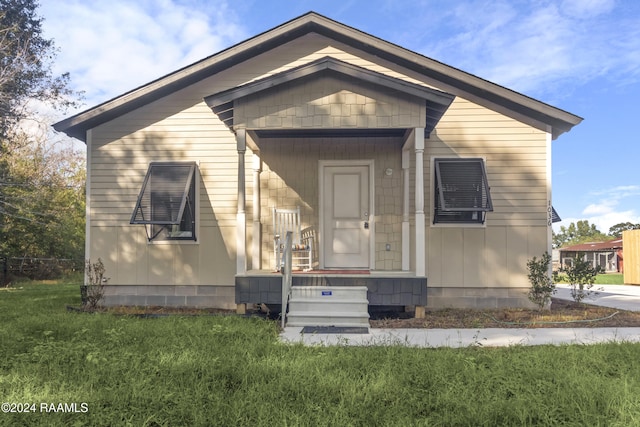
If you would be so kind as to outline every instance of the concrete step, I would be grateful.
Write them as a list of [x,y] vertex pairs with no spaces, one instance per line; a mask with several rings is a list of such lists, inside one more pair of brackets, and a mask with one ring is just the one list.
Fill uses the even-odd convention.
[[291,289],[291,295],[292,299],[299,298],[339,299],[341,298],[356,299],[362,299],[366,300],[367,296],[367,286],[300,286],[293,286]]
[[287,316],[287,324],[291,326],[323,326],[368,327],[368,311],[367,286],[347,286],[343,287],[327,286],[294,286],[289,304],[289,312]]
[[352,327],[369,327],[369,322],[368,321],[369,317],[368,312],[365,316],[361,313],[345,312],[328,313],[324,312],[300,312],[290,311],[287,315],[287,326],[329,326]]
[[364,313],[368,312],[368,300],[333,300],[328,302],[315,299],[291,299],[289,303],[290,311],[294,310],[299,312],[301,311],[324,312],[359,312]]

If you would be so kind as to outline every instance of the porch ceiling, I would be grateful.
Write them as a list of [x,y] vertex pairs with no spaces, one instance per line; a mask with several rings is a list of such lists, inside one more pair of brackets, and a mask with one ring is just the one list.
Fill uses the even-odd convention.
[[[447,93],[392,77],[329,57],[325,57],[309,63],[256,81],[214,94],[204,98],[207,104],[220,119],[231,129],[234,125],[234,102],[239,99],[284,85],[301,79],[332,74],[356,79],[386,90],[391,90],[403,95],[408,95],[423,100],[426,104],[426,119],[425,134],[429,135],[452,102],[455,96]],[[382,131],[395,131],[404,133],[405,128]],[[358,135],[362,135],[362,129],[353,129]]]

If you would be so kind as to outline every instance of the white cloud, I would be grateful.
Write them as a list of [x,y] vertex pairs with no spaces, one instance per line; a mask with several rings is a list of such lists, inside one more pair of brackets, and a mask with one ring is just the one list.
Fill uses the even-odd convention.
[[74,85],[78,90],[86,90],[86,102],[90,107],[215,53],[248,36],[225,1],[195,6],[172,0],[130,2],[126,0],[113,0],[88,2],[73,0],[65,2],[64,7],[54,0],[42,0],[41,14],[46,17],[44,28],[46,37],[53,39],[61,51],[56,62],[59,73],[69,71]]
[[606,189],[596,190],[590,193],[591,196],[604,197],[596,202],[590,204],[584,209],[582,213],[589,222],[596,225],[600,231],[607,233],[610,227],[616,224],[624,222],[640,223],[640,215],[632,206],[637,206],[637,203],[640,199],[640,185],[619,185]]
[[554,230],[559,232],[560,226],[567,226],[580,220],[588,220],[590,224],[595,224],[598,230],[604,233],[608,233],[609,229],[614,225],[625,222],[640,223],[640,213],[637,208],[640,204],[640,185],[631,184],[633,185],[619,185],[612,187],[593,190],[585,196],[592,201],[581,212],[582,216],[579,218],[563,218],[562,222],[554,224]]
[[615,7],[615,0],[564,0],[561,7],[566,14],[579,18],[587,18],[597,16],[601,14],[609,12]]
[[611,205],[602,203],[604,204],[590,204],[581,212],[585,215],[604,215],[609,214],[613,212],[613,208]]
[[422,49],[427,55],[475,74],[481,77],[513,89],[539,97],[563,97],[562,92],[610,72],[617,84],[626,84],[640,79],[640,28],[631,16],[626,16],[622,5],[617,8],[614,0],[565,0],[561,2],[547,0],[519,3],[498,0],[490,3],[483,1],[468,1],[458,5],[453,12],[446,16],[448,29],[454,35],[444,40],[439,37]]
[[613,225],[626,222],[640,223],[640,216],[633,209],[628,211],[618,212],[611,212],[599,215],[586,218],[591,224],[595,224],[600,231],[607,234],[609,230]]
[[596,190],[590,194],[601,196],[605,195],[610,199],[617,201],[629,197],[640,196],[640,185],[620,185],[608,189],[602,190]]

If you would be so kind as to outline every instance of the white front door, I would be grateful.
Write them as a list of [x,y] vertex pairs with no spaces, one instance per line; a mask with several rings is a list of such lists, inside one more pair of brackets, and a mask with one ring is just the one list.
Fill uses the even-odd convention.
[[321,200],[323,243],[322,245],[324,268],[370,269],[370,263],[372,228],[371,196],[370,191],[370,164],[326,164],[321,166],[321,177],[322,181]]

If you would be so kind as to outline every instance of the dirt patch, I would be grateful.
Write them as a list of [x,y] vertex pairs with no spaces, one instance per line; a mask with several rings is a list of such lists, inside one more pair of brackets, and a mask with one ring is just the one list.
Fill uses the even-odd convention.
[[491,309],[483,310],[461,309],[447,309],[428,311],[424,319],[392,317],[371,318],[370,325],[374,328],[450,328],[454,329],[469,328],[547,328],[640,327],[640,312],[633,312],[585,304],[579,304],[571,301],[552,299],[551,310],[509,309]]
[[159,317],[167,315],[182,315],[186,316],[207,315],[230,315],[235,314],[235,310],[230,310],[210,308],[169,307],[155,306],[125,306],[99,307],[93,310],[87,308],[67,306],[67,310],[71,311],[95,313],[105,313],[117,315],[145,317]]
[[[388,312],[371,314],[370,324],[371,328],[437,328],[456,329],[479,328],[570,328],[617,327],[640,327],[640,312],[627,311],[557,299],[552,299],[551,310],[511,309],[488,309],[484,310],[462,309],[446,309],[427,311],[425,318],[417,319],[412,317],[412,313],[398,312],[394,313]],[[119,307],[98,308],[96,312],[109,313],[119,315],[128,315],[136,317],[161,317],[169,315],[195,316],[202,315],[236,315],[234,310],[160,307]],[[268,314],[258,311],[247,313],[248,316],[255,315],[275,319],[280,318],[277,313]],[[79,307],[73,311],[82,311]]]

